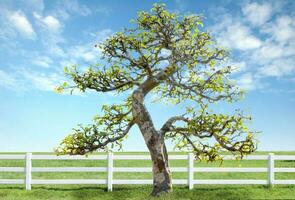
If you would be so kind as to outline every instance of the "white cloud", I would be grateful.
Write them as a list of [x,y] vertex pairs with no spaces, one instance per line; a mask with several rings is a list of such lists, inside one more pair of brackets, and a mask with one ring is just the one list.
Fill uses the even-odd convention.
[[28,20],[24,13],[21,11],[20,10],[13,12],[9,12],[7,17],[12,26],[22,35],[27,38],[32,39],[34,39],[36,36],[36,34],[31,24]]
[[272,43],[268,44],[265,44],[258,50],[257,55],[259,59],[264,61],[265,60],[269,60],[281,57],[282,56],[284,52],[283,47]]
[[239,62],[231,60],[230,60],[223,65],[225,65],[232,66],[234,70],[233,73],[241,72],[246,70],[247,64],[245,61],[241,61]]
[[250,30],[245,26],[244,26],[241,24],[235,24],[233,25],[228,27],[227,32],[228,38],[227,43],[228,41],[227,45],[237,49],[243,50],[254,49],[260,47],[262,42],[261,41],[260,39],[251,34]]
[[258,72],[260,76],[265,77],[271,76],[276,77],[289,76],[295,73],[295,27],[295,23],[290,16],[283,15],[285,16],[278,16],[274,21],[267,24],[262,31],[262,32],[267,34],[267,39],[260,48],[253,52],[253,54],[251,58],[252,62],[256,62],[259,66]]
[[65,79],[65,77],[54,72],[45,74],[45,73],[40,72],[36,71],[28,70],[23,69],[21,72],[22,75],[25,80],[25,81],[29,82],[29,86],[30,85],[35,89],[41,90],[44,91],[53,91],[55,87],[62,83]]
[[219,23],[212,27],[213,34],[214,33],[216,33],[218,43],[223,45],[224,46],[232,49],[245,50],[255,49],[260,47],[262,43],[262,42],[259,38],[254,36],[251,31],[252,30],[240,22],[238,21],[233,21],[232,17],[225,15],[224,18],[223,22]]
[[43,17],[40,15],[36,13],[34,13],[34,17],[39,20],[42,24],[44,26],[49,30],[55,32],[59,31],[61,27],[61,24],[59,20],[53,16],[49,15],[45,17]]
[[65,0],[63,1],[59,1],[55,9],[54,13],[56,13],[56,15],[61,17],[61,18],[65,20],[69,18],[71,15],[76,14],[84,16],[87,16],[91,14],[92,12],[90,8],[85,5],[79,3],[78,1],[74,0]]
[[14,88],[16,84],[16,82],[15,78],[11,76],[11,75],[4,71],[0,70],[0,86],[7,88]]
[[295,48],[294,44],[287,44],[279,43],[270,40],[264,43],[263,43],[262,47],[253,52],[253,54],[252,59],[258,64],[268,64],[273,61],[277,59],[287,58],[293,56],[295,56]]
[[85,5],[79,4],[79,2],[74,0],[65,0],[64,3],[65,9],[66,9],[71,12],[74,13],[75,13],[79,14],[83,16],[87,16],[91,14],[92,12],[90,8]]
[[68,52],[67,53],[69,58],[79,61],[77,60],[81,59],[85,62],[93,62],[98,59],[101,53],[101,50],[97,48],[95,48],[93,44],[89,43],[87,43],[87,44],[75,46],[70,48]]
[[[59,42],[54,39],[50,39],[49,42],[45,42],[44,44],[48,49],[48,53],[51,55],[56,57],[57,58],[67,58],[67,55],[63,48],[58,44]],[[50,42],[51,41],[53,42]]]
[[[294,77],[295,69],[295,22],[292,15],[278,13],[286,10],[283,4],[255,3],[248,3],[242,10],[245,19],[241,17],[243,16],[226,14],[226,9],[217,19],[223,18],[221,22],[218,21],[212,28],[212,32],[216,34],[217,42],[229,48],[240,62],[236,62],[234,58],[230,58],[232,66],[241,62],[241,70],[236,72],[245,72],[238,78],[237,83],[243,88],[250,90],[264,88],[267,86],[265,77],[270,77],[290,79],[290,77]],[[275,19],[271,18],[275,15]]]
[[294,59],[290,58],[288,59],[279,59],[274,61],[270,64],[269,65],[265,65],[259,69],[260,74],[263,76],[272,76],[276,77],[287,76],[293,74],[295,71],[295,64]]
[[20,0],[20,1],[22,5],[20,6],[24,8],[25,7],[28,11],[32,11],[43,12],[45,5],[44,7],[44,3],[43,0]]
[[44,73],[24,68],[21,69],[10,73],[0,70],[0,87],[9,88],[7,89],[18,91],[28,91],[32,90],[51,91],[57,86],[62,83],[65,79],[64,75],[61,75],[55,72],[48,73]]
[[46,56],[39,56],[35,58],[34,58],[32,62],[34,65],[40,66],[46,68],[48,68],[52,65],[53,61],[52,59]]
[[270,24],[264,29],[263,30],[264,32],[269,34],[278,42],[287,43],[295,40],[295,21],[289,16],[284,15],[279,17],[278,17],[275,22]]
[[98,41],[103,41],[114,33],[113,32],[111,29],[103,29],[95,33]]
[[52,56],[65,58],[66,54],[61,44],[65,43],[67,39],[63,37],[62,32],[62,23],[56,18],[50,15],[45,17],[36,13],[33,13],[34,17],[36,18],[38,23],[37,23],[40,27],[39,31],[41,32],[40,36],[40,40],[44,47],[45,47],[46,51],[47,54]]
[[58,1],[58,2],[55,7],[53,13],[57,16],[61,18],[62,20],[66,20],[70,18],[71,16],[76,15],[84,16],[85,17],[90,15],[94,13],[96,13],[104,15],[109,15],[112,11],[112,9],[103,5],[98,3],[94,6],[89,7],[81,2],[83,2],[84,1],[70,0],[64,0],[62,1]]
[[[80,45],[73,46],[68,48],[66,52],[67,56],[71,61],[73,63],[78,63],[79,61],[83,61],[89,63],[93,63],[99,59],[101,55],[102,49],[95,47],[95,43],[87,42],[89,43],[87,43]],[[96,32],[86,32],[87,35],[91,35],[97,42],[101,42],[103,41],[113,33],[112,30],[108,29],[103,29],[103,30]]]
[[261,4],[255,2],[253,3],[249,3],[242,8],[243,13],[246,17],[252,24],[256,26],[260,26],[262,25],[270,19],[272,13],[272,9],[271,5],[267,3]]
[[60,23],[57,18],[56,18],[52,16],[48,16],[44,18],[44,22],[50,29],[55,31],[59,30],[60,26],[61,27]]
[[90,51],[82,53],[81,57],[86,61],[89,62],[94,61],[97,56],[93,51]]
[[256,88],[255,81],[253,75],[250,73],[246,73],[242,75],[237,79],[237,85],[241,88],[247,90],[252,90]]
[[113,31],[110,29],[103,29],[99,31],[95,31],[91,30],[93,31],[88,30],[84,30],[83,33],[85,35],[88,37],[89,36],[93,38],[95,40],[99,42],[103,41],[109,37],[113,34]]

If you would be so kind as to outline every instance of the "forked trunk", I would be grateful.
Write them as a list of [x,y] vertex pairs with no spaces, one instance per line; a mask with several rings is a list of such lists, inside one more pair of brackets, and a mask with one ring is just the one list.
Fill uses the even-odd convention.
[[132,108],[133,116],[136,120],[136,122],[144,138],[146,144],[149,150],[151,156],[153,168],[153,190],[151,195],[155,196],[159,196],[161,193],[168,192],[172,191],[172,179],[168,161],[168,156],[163,136],[159,134],[159,133],[155,128],[152,121],[151,117],[143,103],[144,93],[140,90],[138,90],[133,93],[133,101]]
[[147,146],[149,150],[151,156],[153,168],[153,190],[151,194],[153,196],[158,196],[162,193],[166,192],[167,193],[171,191],[172,191],[172,181],[171,172],[169,167],[168,156],[166,148],[164,141],[164,139],[152,128],[154,126],[150,126],[150,122],[146,121],[142,123],[139,123],[139,127],[145,140]]
[[159,196],[162,193],[167,193],[172,191],[172,180],[170,168],[169,169],[168,156],[166,150],[165,144],[163,144],[158,147],[154,148],[153,147],[149,148],[153,164],[153,190],[151,194],[151,195],[155,196]]
[[[151,194],[153,196],[158,196],[162,193],[167,193],[171,191],[172,191],[172,181],[171,172],[169,167],[168,156],[165,144],[163,140],[160,135],[156,134],[146,133],[147,129],[143,130],[140,125],[141,132],[143,133],[143,134],[145,141],[150,153],[152,161],[153,171],[153,190]],[[145,137],[146,135],[150,135],[152,137]]]

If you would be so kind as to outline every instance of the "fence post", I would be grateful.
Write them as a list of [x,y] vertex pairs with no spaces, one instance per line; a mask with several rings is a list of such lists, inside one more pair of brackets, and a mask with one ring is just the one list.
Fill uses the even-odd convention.
[[108,191],[112,191],[113,177],[113,154],[112,152],[108,152],[108,180],[107,178]]
[[268,158],[268,183],[270,187],[273,187],[275,177],[273,176],[275,176],[274,169],[274,155],[273,153],[269,153]]
[[32,153],[26,153],[26,178],[25,182],[26,186],[26,190],[31,190],[31,183],[32,175],[31,173],[32,169],[31,171],[32,167],[32,162],[31,157],[32,159]]
[[194,183],[193,185],[194,175],[194,158],[193,153],[189,153],[188,156],[188,186],[190,190],[193,189]]

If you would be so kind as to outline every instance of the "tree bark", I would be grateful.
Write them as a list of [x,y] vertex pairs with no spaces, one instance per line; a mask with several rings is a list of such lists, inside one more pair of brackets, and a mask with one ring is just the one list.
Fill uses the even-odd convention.
[[138,126],[143,136],[150,153],[153,167],[153,190],[151,194],[153,196],[158,196],[162,193],[166,193],[172,191],[172,181],[171,172],[169,167],[168,156],[163,136],[156,130],[153,124],[151,117],[146,108],[143,102],[145,94],[142,89],[139,88],[138,90],[134,91],[132,98],[133,102],[132,103],[132,112],[135,122]]
[[159,145],[156,145],[156,147],[149,147],[149,149],[151,156],[153,164],[153,190],[151,194],[151,195],[155,196],[159,196],[162,193],[167,193],[172,191],[172,181],[171,172],[169,167],[168,156],[166,150],[165,144],[164,143]]
[[[151,157],[153,169],[153,190],[151,194],[153,196],[158,196],[162,193],[167,193],[171,191],[172,191],[172,179],[171,172],[169,166],[168,156],[165,144],[163,139],[158,133],[156,134],[152,134],[142,129],[146,126],[139,126],[146,143],[147,146],[149,150]],[[151,138],[146,136],[151,135]]]

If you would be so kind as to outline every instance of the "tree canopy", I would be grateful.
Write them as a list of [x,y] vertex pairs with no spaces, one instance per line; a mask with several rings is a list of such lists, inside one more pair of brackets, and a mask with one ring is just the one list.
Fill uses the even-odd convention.
[[[230,76],[235,67],[226,65],[226,59],[229,55],[227,51],[216,43],[212,35],[203,29],[203,16],[192,14],[182,16],[167,10],[163,4],[155,4],[150,12],[140,11],[136,20],[133,20],[132,28],[125,29],[112,35],[102,43],[95,46],[102,50],[104,63],[91,66],[85,71],[81,71],[75,66],[65,68],[65,73],[72,80],[58,87],[57,91],[61,92],[66,89],[83,91],[90,90],[98,92],[112,92],[130,94],[121,104],[104,105],[100,114],[96,116],[92,125],[81,125],[65,138],[57,150],[58,154],[84,154],[101,149],[107,149],[113,146],[120,146],[122,141],[134,125],[139,125],[141,132],[151,127],[151,134],[157,135],[161,140],[172,139],[178,149],[192,151],[199,158],[211,161],[221,159],[220,152],[226,150],[240,156],[253,152],[256,148],[256,143],[253,137],[254,132],[245,125],[252,118],[239,111],[233,114],[215,113],[210,108],[210,104],[217,102],[233,102],[239,100],[243,95],[243,91],[237,87]],[[155,94],[159,99],[177,105],[182,102],[189,102],[184,112],[167,120],[160,129],[155,128],[147,109],[142,109],[145,96],[150,93]],[[142,121],[148,121],[145,125]]]

